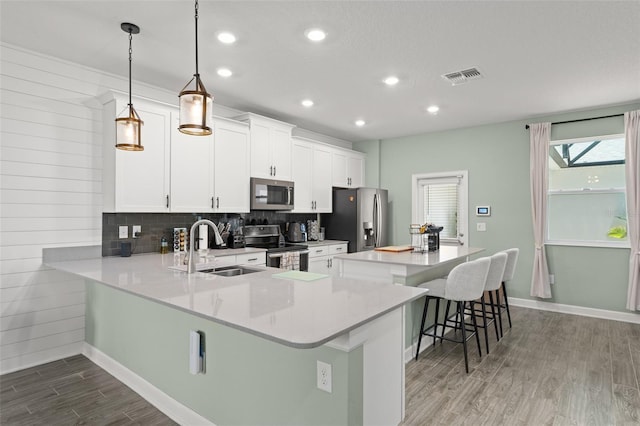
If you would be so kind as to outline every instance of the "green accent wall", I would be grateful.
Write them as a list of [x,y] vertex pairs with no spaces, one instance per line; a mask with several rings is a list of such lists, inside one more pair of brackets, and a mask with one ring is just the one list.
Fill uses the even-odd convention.
[[[98,283],[87,281],[86,328],[86,341],[178,401],[218,425],[362,425],[363,352],[361,347],[347,353],[324,346],[311,349],[295,349],[260,338]],[[204,331],[206,341],[206,374],[194,375],[189,374],[189,330]],[[316,388],[316,360],[332,364],[333,393],[329,394]]]
[[[611,115],[640,108],[640,103],[625,105],[495,124],[437,132],[399,138],[353,143],[354,149],[367,153],[367,173],[369,173],[369,155],[379,160],[379,170],[373,178],[379,180],[379,185],[367,178],[366,184],[389,189],[390,244],[399,245],[409,243],[408,227],[411,221],[411,174],[460,170],[469,170],[469,241],[471,246],[486,248],[485,256],[510,247],[520,247],[520,257],[515,276],[509,287],[509,296],[531,300],[530,288],[533,253],[533,242],[529,179],[529,133],[525,128],[525,124],[548,121],[553,122]],[[551,246],[546,249],[550,272],[555,275],[556,284],[552,285],[553,299],[539,299],[550,302],[625,312],[628,277],[629,249],[617,248]],[[625,132],[623,117],[552,125],[552,140]],[[475,205],[492,205],[492,216],[479,218],[474,215]],[[487,232],[476,232],[476,222],[486,222]]]

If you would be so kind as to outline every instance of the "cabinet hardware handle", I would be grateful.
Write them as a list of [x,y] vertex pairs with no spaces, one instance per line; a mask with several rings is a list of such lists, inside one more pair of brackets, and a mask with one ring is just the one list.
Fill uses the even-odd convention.
[[214,197],[211,197],[211,208],[214,208]]
[[251,258],[246,260],[249,262],[254,261],[256,261],[258,260],[258,258]]
[[273,176],[276,176],[276,166],[273,166]]
[[166,208],[169,208],[169,195],[166,195]]
[[219,197],[216,197],[216,208],[219,208]]
[[270,166],[270,176],[273,176],[274,175],[273,170],[273,166]]
[[324,251],[322,250],[316,250],[316,253],[321,253]]
[[336,247],[336,251],[341,251],[342,249],[342,247],[338,247],[337,249]]
[[332,259],[329,259],[329,267],[332,268]]

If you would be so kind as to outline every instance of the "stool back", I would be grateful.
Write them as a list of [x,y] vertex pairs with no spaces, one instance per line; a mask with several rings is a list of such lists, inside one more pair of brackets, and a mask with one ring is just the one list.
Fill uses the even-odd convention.
[[468,301],[475,300],[481,297],[483,293],[491,261],[487,256],[479,259],[463,263],[453,268],[449,274],[446,281],[444,294],[446,299],[456,301]]
[[503,278],[508,258],[507,253],[503,252],[499,252],[490,257],[491,263],[489,269],[485,286],[485,291],[493,291],[498,289],[501,285]]
[[503,282],[510,281],[514,275],[519,253],[519,248],[511,248],[503,251],[508,256],[504,274],[502,280]]

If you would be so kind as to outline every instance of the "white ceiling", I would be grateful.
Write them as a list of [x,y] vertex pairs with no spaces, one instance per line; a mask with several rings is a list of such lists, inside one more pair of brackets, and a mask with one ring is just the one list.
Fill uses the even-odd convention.
[[[221,1],[201,0],[199,25],[200,71],[204,83],[220,104],[277,118],[307,129],[351,141],[387,138],[533,117],[541,115],[640,101],[640,1],[245,1]],[[178,93],[195,72],[194,47],[194,3],[190,0],[158,1],[59,1],[1,0],[1,41],[126,77],[128,37],[120,28],[120,22],[133,22],[142,28],[133,41],[133,71],[135,79]],[[486,76],[455,87],[442,80],[442,74],[475,66]],[[329,33],[324,43],[312,43],[303,36],[309,27],[321,27]],[[232,31],[239,40],[232,46],[221,45],[215,35],[222,30]],[[381,80],[391,74],[399,76],[400,84],[387,88]],[[235,74],[227,80],[217,76],[216,68],[229,67]],[[424,112],[431,103],[441,106],[436,117]],[[308,110],[299,104],[304,97],[313,99],[316,105]],[[368,124],[358,129],[353,123],[360,117]]]

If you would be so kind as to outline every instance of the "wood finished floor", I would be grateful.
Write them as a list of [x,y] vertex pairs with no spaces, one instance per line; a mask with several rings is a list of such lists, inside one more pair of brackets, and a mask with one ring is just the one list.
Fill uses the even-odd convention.
[[[418,361],[412,361],[406,365],[406,415],[404,425],[640,425],[640,325],[564,314],[512,307],[513,328],[496,344],[494,330],[489,328],[490,354],[479,359],[475,340],[470,340],[470,373],[465,375],[462,345],[445,342],[428,348],[420,356]],[[481,334],[481,342],[484,355],[484,340]]]
[[[406,367],[406,416],[402,426],[421,425],[640,425],[640,325],[513,307],[512,314],[514,328],[507,332],[501,342],[496,342],[493,328],[489,329],[491,354],[478,358],[474,339],[470,344],[470,373],[465,375],[461,345],[444,342],[424,351],[417,362],[411,361]],[[175,425],[172,421],[127,387],[83,356],[80,355],[1,376],[0,425],[104,425],[110,424]]]
[[137,394],[84,356],[79,355],[0,376],[0,425],[163,425],[175,425],[175,423]]

